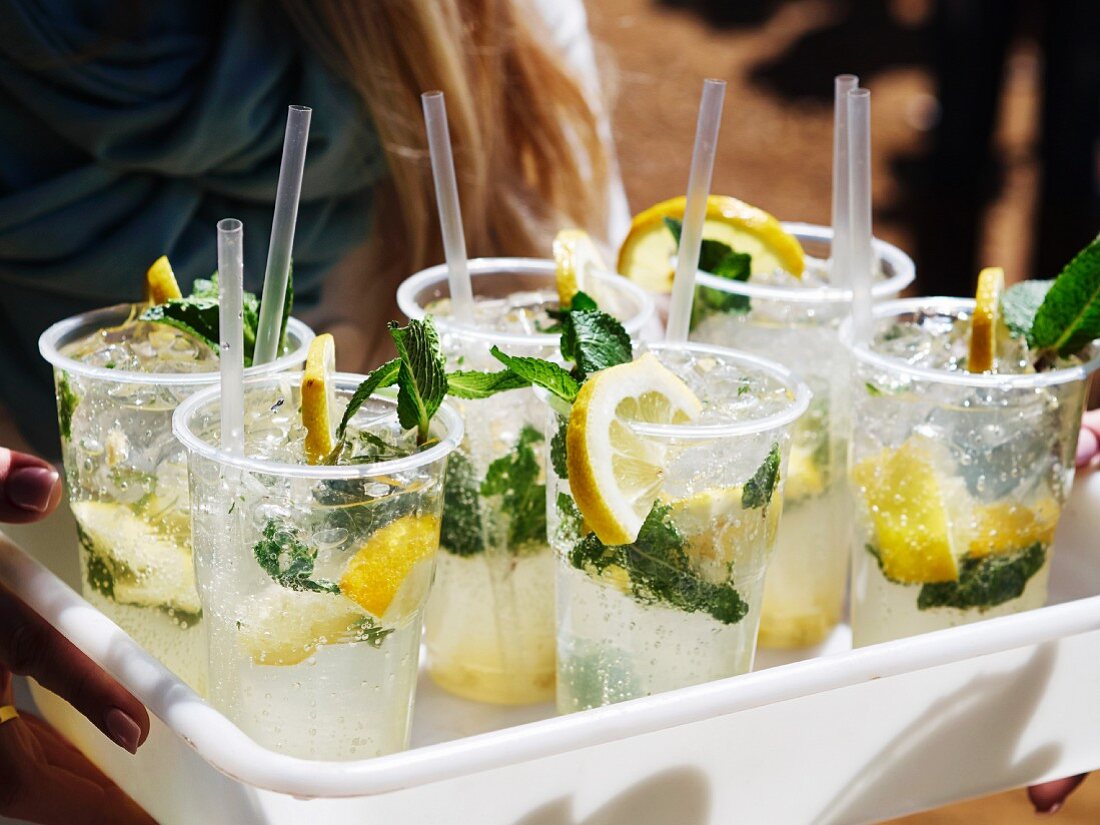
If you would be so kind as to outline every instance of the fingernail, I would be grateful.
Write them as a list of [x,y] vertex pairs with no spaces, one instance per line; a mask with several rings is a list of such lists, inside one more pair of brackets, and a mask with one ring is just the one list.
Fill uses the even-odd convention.
[[6,486],[7,497],[11,503],[22,509],[41,513],[47,509],[59,476],[55,470],[38,467],[24,467],[13,472],[8,478]]
[[1049,816],[1057,813],[1062,807],[1062,802],[1055,802],[1049,807],[1045,809],[1036,808],[1036,816]]
[[140,738],[141,730],[137,723],[121,709],[113,708],[106,714],[105,725],[110,738],[117,744],[131,753],[136,753]]

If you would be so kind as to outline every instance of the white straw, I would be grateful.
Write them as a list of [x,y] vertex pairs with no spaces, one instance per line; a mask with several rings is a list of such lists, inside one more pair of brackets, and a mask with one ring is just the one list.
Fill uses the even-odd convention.
[[723,80],[707,79],[704,84],[698,116],[694,147],[676,269],[672,290],[666,334],[666,341],[678,342],[687,340],[694,292],[695,276],[698,267],[706,209],[715,158],[726,84]]
[[833,236],[831,250],[832,265],[831,282],[837,286],[847,286],[850,282],[850,206],[848,154],[849,150],[848,131],[848,92],[858,87],[858,76],[844,73],[834,78],[834,129],[832,195],[832,222]]
[[289,108],[267,260],[253,360],[254,364],[268,363],[276,358],[284,320],[282,316],[290,269],[293,243],[301,189],[311,115],[310,107],[293,105]]
[[240,220],[230,218],[219,221],[217,241],[219,288],[219,312],[221,403],[220,407],[221,427],[221,445],[224,450],[235,453],[243,453],[243,297],[243,226]]
[[449,132],[444,95],[442,91],[429,91],[421,95],[429,147],[431,164],[449,279],[452,315],[460,324],[473,325],[473,301],[458,191]]
[[855,340],[862,342],[868,341],[871,335],[872,317],[871,291],[872,281],[872,228],[870,90],[856,88],[848,93],[849,159],[850,187],[850,228],[851,232],[850,255],[851,286],[853,291],[852,312]]

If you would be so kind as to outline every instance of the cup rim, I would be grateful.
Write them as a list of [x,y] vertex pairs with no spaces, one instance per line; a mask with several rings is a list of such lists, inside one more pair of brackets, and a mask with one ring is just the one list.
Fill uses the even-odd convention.
[[[698,285],[728,293],[747,297],[792,303],[843,304],[852,302],[852,289],[826,285],[811,287],[785,286],[727,280],[699,270],[696,277]],[[887,298],[898,294],[912,283],[915,277],[915,265],[911,257],[896,246],[875,237],[872,241],[872,247],[878,258],[889,263],[894,273],[890,278],[873,284],[872,293],[873,298]],[[832,242],[833,232],[832,227],[798,222],[782,222],[782,227],[796,238]]]
[[[189,451],[219,464],[257,473],[323,480],[362,479],[397,474],[429,464],[446,457],[460,444],[464,434],[464,425],[461,417],[451,405],[445,402],[440,405],[435,419],[443,422],[445,432],[439,442],[426,450],[402,458],[370,463],[339,465],[310,465],[271,461],[229,452],[203,439],[191,429],[190,419],[203,407],[208,405],[220,395],[220,386],[216,385],[194,394],[177,406],[172,418],[172,430],[177,440]],[[285,380],[300,384],[303,372],[289,372],[273,375],[252,376],[244,381],[244,388],[269,386]],[[352,393],[367,376],[336,372],[333,376],[335,388]],[[392,404],[396,410],[395,392],[380,391],[370,397]]]
[[[972,374],[912,365],[900,358],[875,352],[867,342],[855,342],[853,324],[850,317],[843,321],[839,329],[839,338],[851,355],[861,362],[881,369],[924,381],[977,388],[1026,389],[1054,386],[1087,379],[1100,365],[1100,348],[1095,348],[1092,357],[1085,363],[1042,372],[1018,374]],[[872,311],[876,320],[913,312],[924,311],[952,314],[975,309],[975,299],[941,296],[902,299],[877,304]]]
[[[91,365],[66,356],[59,351],[59,341],[79,327],[91,325],[100,330],[111,322],[118,323],[118,316],[128,317],[139,304],[121,303],[75,315],[53,324],[42,333],[39,339],[39,351],[42,357],[54,367],[67,373],[114,383],[134,383],[181,387],[214,385],[220,381],[218,370],[199,373],[154,373],[112,369]],[[307,350],[316,334],[305,324],[292,316],[287,323],[288,337],[292,336],[300,343],[294,350],[268,363],[246,368],[244,372],[246,377],[278,372],[304,362]]]
[[[526,334],[489,331],[460,324],[447,317],[432,316],[437,327],[442,331],[459,336],[503,346],[525,346],[538,345],[558,348],[560,340],[558,333],[536,333]],[[472,258],[467,264],[471,276],[505,276],[515,274],[554,275],[557,267],[553,260],[525,257]],[[655,311],[652,297],[643,289],[627,279],[613,272],[593,271],[592,275],[602,284],[624,291],[633,297],[642,309],[630,319],[619,319],[630,336],[635,338],[649,321]],[[421,320],[427,313],[415,300],[415,294],[428,285],[446,281],[449,269],[445,263],[429,267],[406,278],[397,289],[398,308],[410,319]]]
[[[806,412],[813,395],[807,384],[793,371],[775,361],[742,351],[696,342],[646,342],[643,351],[683,350],[712,355],[762,371],[779,381],[791,396],[789,407],[761,418],[718,424],[632,424],[631,429],[637,434],[653,438],[685,440],[704,440],[749,435],[780,429],[793,423]],[[569,415],[564,402],[540,387],[534,391],[542,401],[560,414]]]

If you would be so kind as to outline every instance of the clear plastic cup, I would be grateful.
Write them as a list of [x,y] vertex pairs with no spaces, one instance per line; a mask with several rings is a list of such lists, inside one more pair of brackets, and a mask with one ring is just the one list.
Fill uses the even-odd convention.
[[[83,595],[200,694],[206,694],[206,655],[191,555],[186,455],[172,435],[171,416],[177,405],[197,391],[218,384],[219,372],[173,372],[173,359],[190,357],[175,341],[164,359],[165,372],[139,372],[86,363],[67,356],[63,351],[93,333],[122,324],[145,305],[124,304],[87,312],[52,325],[39,339],[40,353],[53,367],[58,404],[62,452],[70,504],[77,523]],[[264,375],[301,367],[314,332],[293,318],[288,323],[289,352],[273,362],[246,370],[247,375]]]
[[[549,472],[549,534],[557,561],[557,605],[558,709],[563,714],[744,673],[752,668],[765,578],[783,505],[783,485],[793,428],[810,403],[811,391],[785,367],[758,357],[706,345],[664,343],[645,348],[694,390],[706,405],[723,405],[723,412],[695,425],[633,425],[633,431],[665,456],[656,502],[635,545],[605,549],[586,527],[571,491],[565,462],[552,460]],[[549,401],[547,440],[563,443],[568,419],[559,402]],[[779,475],[774,488],[767,490],[768,466]]]
[[[446,403],[433,418],[429,445],[407,456],[378,462],[337,465],[306,465],[300,448],[300,374],[245,381],[245,454],[230,454],[219,447],[220,390],[198,393],[177,409],[173,431],[188,452],[196,577],[208,635],[211,702],[257,742],[273,750],[298,757],[325,760],[360,759],[404,749],[408,745],[424,607],[434,572],[447,457],[462,438],[462,419]],[[385,439],[401,438],[394,400],[375,396],[366,402],[348,427],[353,439],[363,432]],[[337,406],[349,399],[363,377],[339,374],[334,379]]]
[[[839,325],[850,313],[852,290],[829,285],[827,277],[812,284],[793,280],[783,285],[737,282],[700,272],[690,339],[725,346],[770,358],[797,372],[813,390],[812,406],[795,428],[784,500],[784,514],[766,583],[759,644],[769,648],[801,648],[821,643],[841,619],[847,590],[851,511],[846,489],[847,427],[845,413],[848,389],[848,360],[838,336]],[[872,289],[875,299],[895,298],[914,278],[914,263],[903,251],[877,239],[873,245],[883,273]],[[783,227],[800,241],[808,257],[808,267],[825,271],[830,256],[832,228],[787,222]]]
[[1054,530],[1073,481],[1077,438],[1089,378],[1100,362],[1097,356],[1079,366],[1027,374],[977,374],[934,367],[932,358],[951,351],[965,355],[967,322],[975,301],[955,298],[924,298],[890,302],[875,308],[872,344],[853,344],[850,323],[843,325],[840,336],[853,356],[851,472],[856,524],[852,548],[852,643],[861,646],[1042,606],[1045,602]]
[[[546,538],[546,510],[542,406],[529,390],[516,390],[481,400],[451,399],[465,420],[465,439],[450,461],[447,480],[440,559],[425,626],[429,671],[438,685],[458,696],[508,705],[552,700],[555,686],[553,560]],[[497,258],[469,261],[478,327],[461,327],[448,318],[440,301],[449,295],[446,266],[434,266],[407,279],[398,290],[398,306],[412,319],[431,313],[438,327],[449,369],[499,370],[504,367],[489,354],[493,345],[509,354],[559,360],[559,333],[540,331],[533,320],[536,314],[517,311],[515,307],[557,302],[554,262],[539,259]],[[602,308],[619,318],[633,338],[653,316],[652,302],[644,292],[618,275],[597,273],[589,289]]]

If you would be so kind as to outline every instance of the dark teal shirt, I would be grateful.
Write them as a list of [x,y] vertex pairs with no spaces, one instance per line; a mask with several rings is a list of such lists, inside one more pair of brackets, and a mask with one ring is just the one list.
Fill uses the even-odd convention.
[[222,217],[237,217],[245,223],[245,287],[258,292],[263,277],[287,108],[292,102],[314,108],[294,251],[295,283],[299,307],[315,302],[323,274],[367,234],[372,187],[385,173],[381,151],[356,97],[306,48],[271,0],[139,2],[120,0],[0,0],[0,281],[0,398],[37,449],[54,456],[58,451],[50,371],[37,352],[37,336],[54,321],[91,308],[139,298],[145,269],[158,255],[167,254],[185,292],[194,278],[208,277],[216,267],[215,224]]

